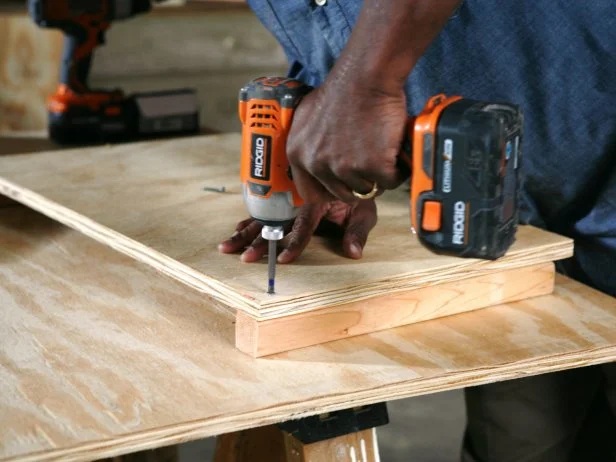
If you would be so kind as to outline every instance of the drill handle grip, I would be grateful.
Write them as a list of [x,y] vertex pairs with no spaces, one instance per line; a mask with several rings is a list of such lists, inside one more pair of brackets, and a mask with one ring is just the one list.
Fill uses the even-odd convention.
[[79,93],[83,93],[87,91],[88,87],[88,79],[91,66],[92,57],[92,53],[86,54],[80,57],[78,52],[83,43],[76,36],[66,36],[65,38],[60,73],[60,83],[65,85],[73,91]]
[[86,27],[70,27],[71,31],[66,31],[60,75],[60,83],[65,85],[73,91],[77,93],[84,93],[89,91],[88,83],[88,79],[91,67],[93,53],[95,48],[104,42],[105,37],[104,33],[109,26],[106,22],[95,27],[89,25]]

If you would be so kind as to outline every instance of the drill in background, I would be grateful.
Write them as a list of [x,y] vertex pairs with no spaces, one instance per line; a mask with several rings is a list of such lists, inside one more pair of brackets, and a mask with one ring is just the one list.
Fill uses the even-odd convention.
[[[399,168],[410,169],[411,181],[410,208],[411,228],[423,245],[433,252],[462,257],[494,260],[504,255],[515,240],[519,218],[519,196],[522,178],[521,174],[523,117],[519,107],[513,104],[484,102],[439,94],[430,98],[419,116],[409,118],[408,132],[400,153]],[[312,88],[296,80],[276,77],[260,77],[241,89],[239,99],[239,114],[242,125],[241,174],[244,200],[250,215],[263,224],[262,237],[269,241],[268,258],[268,293],[274,293],[277,241],[283,238],[284,226],[294,218],[303,202],[293,183],[286,152],[286,142],[295,109],[303,98]]]
[[59,29],[66,35],[58,89],[50,98],[48,105],[49,116],[48,129],[50,138],[58,143],[85,143],[167,135],[196,133],[199,129],[199,118],[197,96],[194,90],[188,89],[128,95],[119,90],[94,90],[89,88],[87,83],[94,49],[105,42],[105,34],[113,21],[125,19],[150,11],[152,7],[150,0],[28,0],[29,12],[35,23],[41,27]]

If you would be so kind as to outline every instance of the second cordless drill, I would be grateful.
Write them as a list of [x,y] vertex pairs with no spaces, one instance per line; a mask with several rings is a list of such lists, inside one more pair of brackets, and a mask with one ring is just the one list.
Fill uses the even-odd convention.
[[105,34],[111,23],[117,20],[126,19],[151,10],[151,0],[28,0],[29,12],[35,23],[42,27],[62,30],[66,35],[58,89],[49,101],[49,137],[58,143],[101,141],[112,139],[166,134],[195,132],[199,129],[198,105],[195,91],[186,89],[145,94],[126,95],[120,90],[91,90],[87,83],[94,49],[105,41]]

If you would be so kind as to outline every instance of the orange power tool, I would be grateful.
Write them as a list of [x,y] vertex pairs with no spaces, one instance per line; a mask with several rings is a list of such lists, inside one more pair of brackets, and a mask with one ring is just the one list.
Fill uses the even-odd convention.
[[[400,167],[411,172],[410,212],[412,229],[422,244],[432,251],[456,256],[495,259],[503,255],[514,241],[518,222],[522,151],[521,144],[523,118],[520,109],[513,104],[481,102],[456,96],[437,95],[429,99],[422,112],[409,120],[408,133],[400,152]],[[286,153],[286,142],[295,109],[302,99],[312,88],[296,80],[276,77],[262,77],[251,82],[240,91],[239,112],[242,128],[241,178],[245,203],[251,216],[263,224],[262,237],[269,241],[269,271],[268,292],[273,294],[276,260],[276,241],[283,239],[283,226],[293,219],[303,202],[293,183]]]
[[303,203],[293,183],[286,151],[286,142],[295,109],[303,97],[311,88],[296,80],[276,77],[262,77],[251,82],[241,89],[239,99],[239,116],[243,126],[242,135],[241,177],[243,188],[244,200],[250,215],[263,224],[262,237],[269,241],[268,258],[268,293],[274,294],[275,284],[276,256],[276,243],[283,238],[285,224],[294,219],[299,208]]
[[106,32],[112,22],[132,17],[151,10],[151,0],[28,0],[29,12],[35,23],[42,27],[60,29],[65,33],[65,43],[58,89],[49,101],[49,134],[51,139],[59,143],[107,141],[105,140],[196,132],[199,128],[197,93],[190,89],[128,95],[119,90],[91,90],[87,83],[94,49],[104,42]]
[[450,97],[440,94],[429,99],[421,113],[409,122],[408,140],[401,152],[401,157],[411,168],[411,192],[410,203],[412,228],[422,244],[434,252],[463,257],[493,260],[503,256],[515,240],[519,219],[522,151],[523,115],[519,106],[505,102],[483,102],[456,96]]

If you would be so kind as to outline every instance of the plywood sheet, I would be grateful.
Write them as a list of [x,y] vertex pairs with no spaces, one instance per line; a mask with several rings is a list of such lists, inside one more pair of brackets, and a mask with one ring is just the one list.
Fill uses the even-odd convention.
[[[372,233],[362,259],[358,261],[339,256],[324,239],[314,239],[300,259],[293,265],[281,266],[278,271],[277,295],[265,294],[266,270],[265,260],[260,264],[242,264],[237,256],[218,254],[217,244],[229,236],[238,221],[246,217],[239,180],[239,134],[229,134],[22,155],[3,158],[0,168],[0,192],[129,255],[134,257],[235,308],[243,310],[262,320],[370,298],[501,270],[552,261],[572,255],[572,240],[529,227],[523,227],[518,234],[518,241],[506,256],[494,262],[439,256],[423,248],[409,230],[408,193],[400,190],[384,196],[379,202],[379,223]],[[204,186],[225,187],[227,192],[222,194],[203,191]]]
[[25,208],[18,207],[0,214],[0,460],[90,460],[248,428],[337,409],[616,360],[616,300],[561,277],[552,295],[340,341],[255,360],[233,348],[233,320],[218,303],[82,235]]

